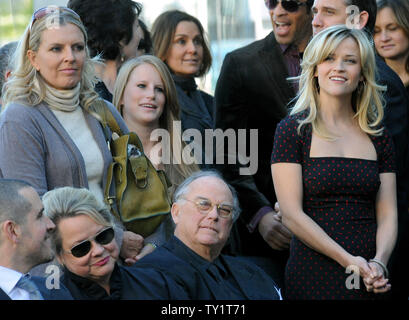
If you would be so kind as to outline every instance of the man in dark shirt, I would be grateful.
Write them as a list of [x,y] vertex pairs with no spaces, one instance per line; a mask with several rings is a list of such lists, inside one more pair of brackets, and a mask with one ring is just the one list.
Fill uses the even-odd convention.
[[[228,152],[225,152],[224,164],[215,166],[223,176],[237,191],[243,212],[233,228],[233,237],[226,248],[226,252],[244,256],[258,264],[273,277],[277,284],[283,286],[284,269],[288,256],[288,250],[291,237],[290,231],[281,223],[280,216],[275,213],[273,209],[276,198],[271,173],[270,162],[276,125],[288,114],[288,103],[296,96],[297,84],[288,81],[286,78],[299,75],[301,56],[312,34],[311,22],[312,18],[311,11],[312,0],[288,1],[266,1],[274,30],[265,38],[238,49],[226,55],[217,83],[215,95],[215,127],[224,130],[233,129],[236,133],[243,128],[248,134],[253,128],[258,131],[257,155],[250,154],[250,158],[256,157],[257,171],[250,175],[242,175],[240,170],[247,165],[237,164],[229,164],[227,160]],[[248,146],[252,141],[248,139],[244,143]]]
[[[392,298],[401,298],[407,300],[409,293],[409,279],[406,269],[408,262],[408,241],[409,225],[408,204],[407,200],[408,194],[408,141],[409,101],[404,86],[399,77],[380,57],[376,54],[377,76],[377,81],[388,88],[383,96],[385,100],[384,119],[383,123],[393,138],[396,154],[397,199],[398,207],[398,237],[395,249],[389,261],[389,267],[391,272]],[[328,27],[339,24],[345,24],[352,28],[365,29],[369,35],[373,35],[377,11],[376,0],[315,0],[312,8],[313,16],[312,26],[314,35]]]
[[240,258],[221,254],[222,249],[228,239],[233,222],[239,216],[239,210],[237,197],[233,188],[226,184],[218,173],[214,171],[201,171],[194,174],[183,182],[175,192],[174,201],[171,211],[172,217],[176,225],[174,237],[150,254],[144,257],[136,264],[138,268],[152,268],[164,271],[186,290],[190,299],[222,300],[263,299],[273,300],[280,299],[280,293],[271,278],[257,266]]

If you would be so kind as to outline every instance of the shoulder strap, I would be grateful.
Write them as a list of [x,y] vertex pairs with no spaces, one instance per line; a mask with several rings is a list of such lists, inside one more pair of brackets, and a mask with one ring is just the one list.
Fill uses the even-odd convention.
[[107,124],[108,126],[112,132],[115,132],[120,136],[124,135],[123,134],[115,118],[112,113],[109,109],[105,102],[101,99],[96,99],[91,106],[92,111],[93,111],[98,114],[101,119],[100,120],[101,123],[105,130]]

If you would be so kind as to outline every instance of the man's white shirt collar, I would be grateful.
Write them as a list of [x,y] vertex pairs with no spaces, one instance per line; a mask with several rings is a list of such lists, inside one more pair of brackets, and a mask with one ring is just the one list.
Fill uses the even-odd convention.
[[2,266],[0,266],[0,288],[13,300],[30,300],[28,292],[20,288],[17,288],[16,285],[20,278],[24,276],[23,274],[15,270],[10,269]]

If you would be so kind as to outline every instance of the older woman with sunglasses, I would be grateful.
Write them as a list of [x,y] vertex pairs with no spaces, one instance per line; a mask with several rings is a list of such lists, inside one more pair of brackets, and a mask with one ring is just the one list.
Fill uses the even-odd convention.
[[62,281],[70,291],[75,300],[107,300],[186,299],[187,295],[181,288],[162,272],[147,268],[141,269],[137,267],[124,267],[117,264],[119,249],[114,239],[115,234],[113,226],[112,216],[108,208],[101,202],[87,189],[78,189],[70,187],[62,187],[48,192],[43,196],[44,211],[57,227],[53,236],[57,259],[64,268],[64,274]]
[[[29,182],[41,196],[49,190],[63,186],[84,187],[89,188],[98,199],[103,199],[103,191],[107,169],[112,160],[101,125],[89,110],[94,101],[100,98],[94,90],[95,79],[93,63],[90,59],[87,47],[87,34],[79,16],[69,8],[52,6],[39,9],[35,12],[18,45],[12,67],[14,71],[8,81],[3,94],[3,105],[0,120],[0,177],[20,179]],[[143,242],[142,237],[130,232],[124,232],[125,245],[121,246],[121,256],[125,258],[133,258],[138,254]],[[106,103],[124,132],[128,132],[126,125],[112,104]]]

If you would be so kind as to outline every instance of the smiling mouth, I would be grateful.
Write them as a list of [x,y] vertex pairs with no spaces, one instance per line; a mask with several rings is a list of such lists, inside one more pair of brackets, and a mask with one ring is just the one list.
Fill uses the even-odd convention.
[[214,228],[207,226],[203,226],[200,228],[211,230],[217,233],[218,231]]
[[94,264],[96,266],[102,266],[106,264],[106,262],[107,264],[110,258],[110,256],[107,256],[107,257],[101,260]]
[[395,46],[393,45],[384,45],[386,46],[381,46],[382,49],[389,49]]
[[329,80],[341,82],[346,82],[347,80],[347,79],[343,77],[338,77],[334,76],[329,78],[331,79]]
[[62,69],[61,72],[66,73],[73,73],[77,72],[77,69]]
[[146,108],[153,110],[156,110],[157,108],[157,106],[148,104],[144,104],[142,105],[141,106],[141,107]]

